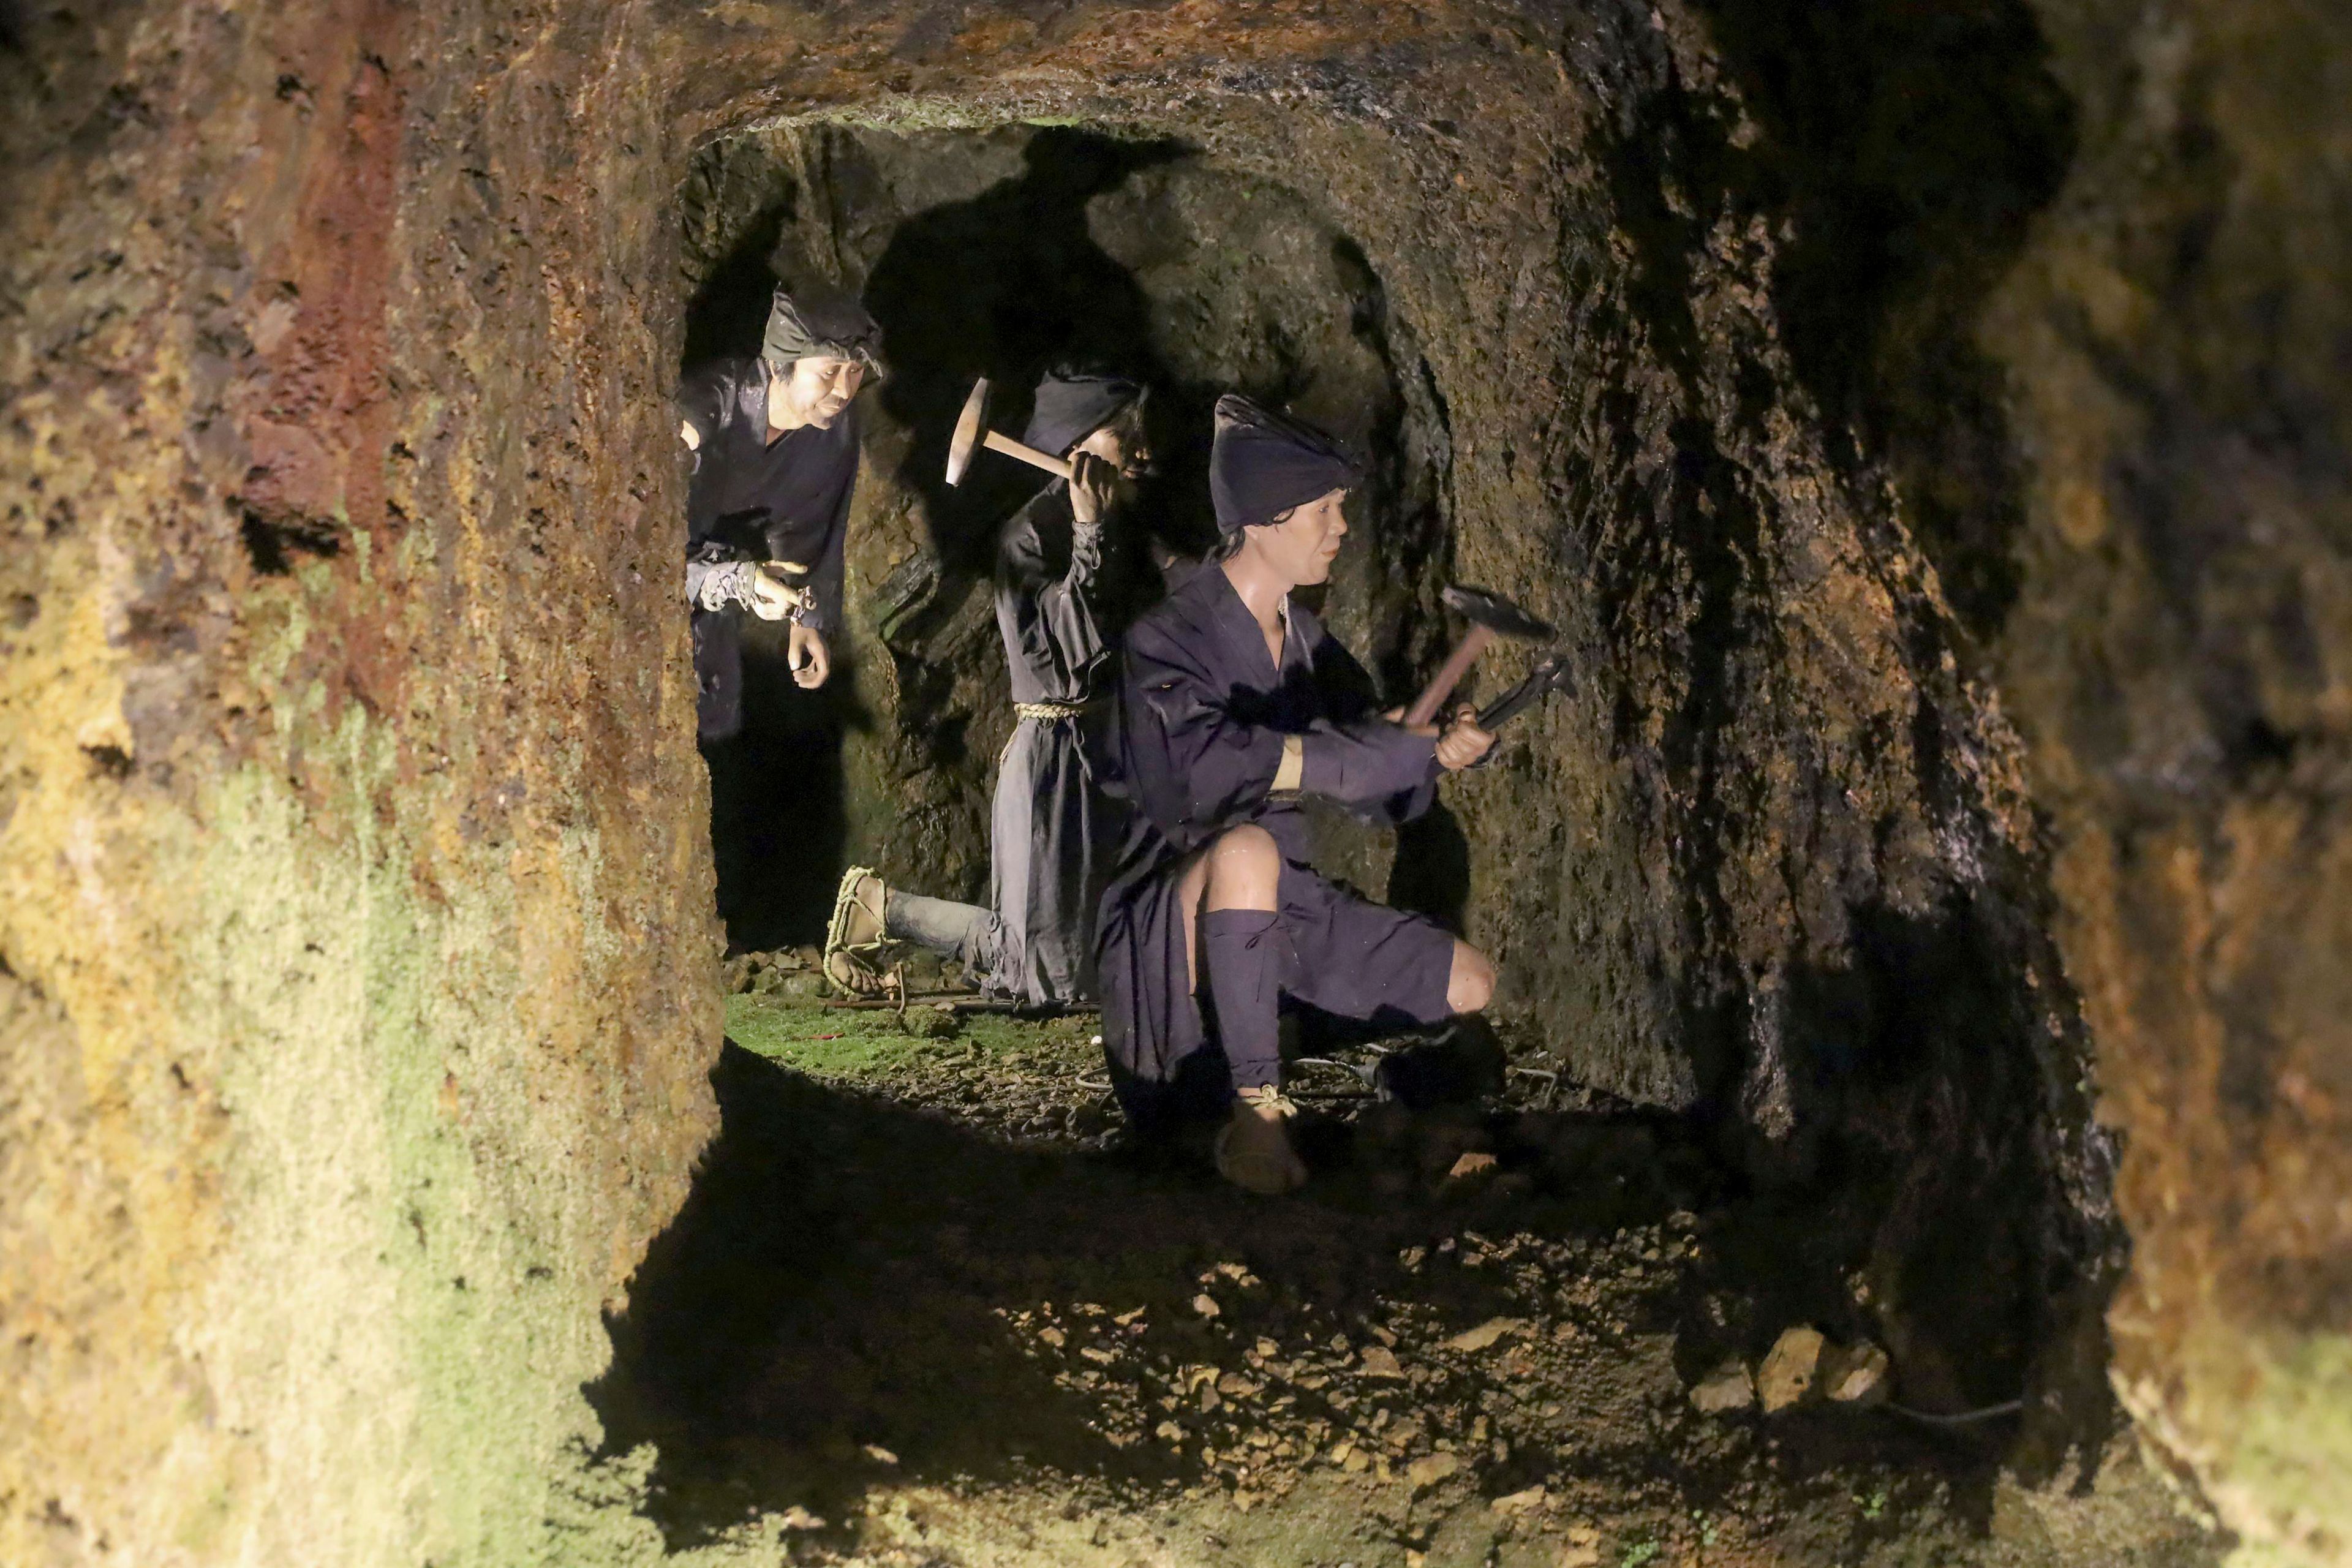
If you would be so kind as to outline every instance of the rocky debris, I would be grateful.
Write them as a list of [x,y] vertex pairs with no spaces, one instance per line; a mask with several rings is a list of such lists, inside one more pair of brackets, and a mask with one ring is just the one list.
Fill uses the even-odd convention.
[[1591,1525],[1579,1523],[1569,1527],[1565,1532],[1566,1542],[1557,1562],[1557,1568],[1593,1568],[1601,1561],[1599,1531]]
[[1522,1319],[1497,1316],[1444,1342],[1445,1349],[1465,1352],[1475,1352],[1487,1349],[1506,1335],[1522,1331],[1528,1326]]
[[[1641,1345],[1618,1265],[1601,1286],[1571,1263],[1580,1250],[1524,1232],[1496,1235],[1464,1230],[1425,1249],[1423,1267],[1453,1293],[1465,1290],[1517,1306],[1453,1333],[1431,1304],[1393,1302],[1381,1316],[1314,1306],[1231,1259],[1172,1283],[1167,1312],[1150,1303],[1048,1302],[1001,1314],[1021,1355],[1048,1369],[1057,1386],[1086,1400],[1090,1427],[1110,1447],[1201,1469],[1254,1509],[1286,1499],[1305,1476],[1320,1469],[1423,1498],[1469,1477],[1496,1498],[1488,1512],[1516,1528],[1532,1528],[1563,1481],[1543,1471],[1514,1471],[1519,1455],[1549,1452],[1554,1424],[1595,1375],[1583,1368],[1609,1344]],[[1685,1254],[1681,1237],[1644,1228],[1610,1247],[1660,1290],[1672,1276],[1648,1273],[1643,1258]]]
[[1771,1414],[1800,1405],[1812,1390],[1825,1340],[1818,1331],[1800,1325],[1782,1331],[1769,1352],[1756,1376],[1757,1389],[1765,1413]]
[[1412,1461],[1406,1468],[1406,1480],[1415,1492],[1426,1490],[1455,1474],[1462,1467],[1462,1459],[1454,1452],[1435,1452]]
[[1822,1358],[1816,1384],[1832,1403],[1853,1406],[1870,1406],[1885,1402],[1890,1387],[1888,1355],[1883,1349],[1866,1341],[1849,1347],[1832,1346]]
[[820,972],[821,952],[812,945],[765,952],[748,952],[726,959],[722,968],[722,981],[727,993],[807,1000],[823,995],[828,990]]
[[1765,1412],[1775,1413],[1802,1405],[1827,1403],[1853,1407],[1865,1407],[1885,1402],[1889,1391],[1889,1360],[1884,1350],[1866,1340],[1841,1347],[1808,1326],[1784,1330],[1754,1375],[1738,1356],[1727,1358],[1689,1390],[1690,1404],[1700,1414],[1716,1415],[1748,1408],[1760,1395]]
[[[814,1188],[796,1194],[839,1238],[782,1331],[808,1350],[799,1373],[730,1352],[724,1380],[767,1445],[772,1411],[795,1408],[809,1383],[878,1391],[850,1431],[791,1447],[777,1473],[838,1478],[783,1495],[838,1519],[843,1489],[878,1498],[903,1485],[982,1497],[1060,1487],[1097,1517],[1176,1516],[1276,1529],[1337,1504],[1402,1552],[1442,1564],[1830,1560],[1811,1542],[1782,1552],[1784,1521],[1895,1494],[1902,1472],[1867,1456],[1894,1424],[1839,1424],[1833,1458],[1820,1429],[1706,1418],[1706,1402],[1676,1373],[1684,1344],[1739,1344],[1760,1311],[1751,1283],[1722,1275],[1721,1254],[1745,1220],[1652,1195],[1648,1216],[1620,1218],[1620,1195],[1554,1180],[1548,1149],[1579,1150],[1559,1116],[1493,1111],[1484,1127],[1525,1189],[1479,1180],[1398,1205],[1370,1178],[1422,1165],[1411,1140],[1378,1133],[1323,1153],[1316,1184],[1295,1203],[1240,1208],[1208,1172],[1145,1165],[1070,1132],[1063,1120],[1100,1100],[1092,1023],[972,1020],[955,1044],[843,1038],[843,1031],[890,1031],[894,1014],[793,1009],[776,1038],[814,1037],[806,1060],[841,1077],[794,1103],[787,1125],[821,1139],[824,1101],[888,1109],[854,1157],[824,1151]],[[1885,1503],[1854,1528],[1910,1531],[1911,1504]],[[740,1507],[732,1457],[715,1463],[719,1511]],[[1823,1402],[1843,1362],[1821,1342],[1811,1398]],[[1753,1374],[1736,1360],[1717,1371],[1752,1403]],[[932,1237],[920,1285],[909,1264],[909,1235]],[[910,1161],[908,1139],[946,1122],[929,1154]],[[807,1556],[818,1563],[901,1561],[851,1552]],[[851,1277],[906,1280],[887,1289],[839,1288]],[[810,1303],[837,1301],[842,1320],[809,1321]],[[1844,1299],[1832,1270],[1821,1279],[1825,1302]],[[731,1261],[742,1238],[730,1228],[717,1242]],[[1351,1131],[1344,1119],[1313,1133],[1332,1142]],[[884,1465],[859,1445],[886,1446],[900,1464]],[[924,1389],[919,1404],[878,1390]],[[1777,1451],[1805,1461],[1784,1474]]]
[[1748,1369],[1738,1357],[1726,1360],[1691,1389],[1689,1396],[1693,1407],[1702,1414],[1714,1415],[1748,1408],[1755,1403],[1756,1392]]
[[1538,1484],[1516,1492],[1495,1498],[1489,1503],[1490,1510],[1496,1514],[1507,1517],[1525,1513],[1542,1508],[1548,1494],[1548,1489],[1544,1485]]

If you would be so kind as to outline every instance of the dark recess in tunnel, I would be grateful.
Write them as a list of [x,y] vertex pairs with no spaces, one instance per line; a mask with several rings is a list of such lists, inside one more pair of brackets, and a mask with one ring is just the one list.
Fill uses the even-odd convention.
[[[949,435],[976,376],[992,379],[992,411],[999,426],[1019,435],[1035,380],[1055,365],[1120,370],[1150,383],[1160,401],[1157,428],[1170,436],[1196,427],[1198,411],[1156,348],[1145,294],[1131,273],[1100,247],[1087,228],[1087,204],[1143,169],[1185,157],[1191,150],[1173,141],[1126,142],[1061,127],[1043,131],[1024,147],[1023,175],[997,183],[970,201],[935,206],[899,225],[866,279],[864,298],[882,325],[892,374],[879,395],[891,416],[913,434],[898,478],[924,501],[934,550],[945,570],[984,576],[992,570],[992,521],[1040,487],[1034,471],[998,460],[978,464],[957,489],[943,480]],[[1160,464],[1164,480],[1150,493],[1201,493],[1192,444],[1171,438]]]

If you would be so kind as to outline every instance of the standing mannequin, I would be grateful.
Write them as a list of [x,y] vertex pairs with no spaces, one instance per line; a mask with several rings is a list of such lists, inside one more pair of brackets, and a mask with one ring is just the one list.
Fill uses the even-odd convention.
[[787,655],[797,684],[809,689],[823,685],[830,671],[830,647],[841,626],[844,541],[860,451],[853,402],[863,386],[882,376],[878,327],[855,299],[823,289],[792,296],[781,288],[775,293],[760,355],[716,360],[688,374],[677,394],[681,439],[695,458],[688,499],[688,597],[693,608],[699,732],[706,742],[730,737],[741,728],[742,675],[739,608],[770,620],[792,618]]

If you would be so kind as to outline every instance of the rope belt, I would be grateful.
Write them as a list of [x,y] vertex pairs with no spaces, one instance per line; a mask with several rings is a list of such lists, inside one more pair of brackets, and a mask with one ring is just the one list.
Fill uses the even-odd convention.
[[1044,721],[1074,720],[1084,717],[1099,704],[1092,701],[1047,701],[1044,702],[1015,702],[1014,710],[1017,719]]

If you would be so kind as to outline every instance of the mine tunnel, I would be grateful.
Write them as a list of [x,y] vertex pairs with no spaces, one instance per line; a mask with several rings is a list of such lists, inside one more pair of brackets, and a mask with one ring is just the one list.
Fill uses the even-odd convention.
[[[1687,1383],[1767,1363],[1786,1330],[1828,1334],[1818,1376],[1878,1413],[1857,1432],[1806,1433],[1819,1475],[1867,1465],[1849,1491],[1983,1490],[1999,1445],[2103,1417],[2080,1336],[2113,1265],[2095,1136],[2068,1086],[2079,1041],[2036,919],[2032,852],[1966,810],[1962,771],[1997,742],[1958,686],[1918,698],[1890,733],[1890,705],[1822,715],[1788,741],[1894,769],[1878,835],[1957,826],[1976,862],[1813,844],[1859,879],[1827,928],[1762,947],[1773,983],[1741,998],[1696,974],[1669,988],[1609,962],[1671,944],[1720,966],[1788,900],[1719,868],[1732,841],[1785,837],[1819,802],[1735,795],[1735,691],[1689,689],[1648,773],[1607,765],[1636,718],[1606,629],[1633,589],[1562,570],[1582,549],[1560,533],[1462,525],[1452,400],[1431,357],[1446,329],[1397,302],[1363,242],[1324,199],[1188,140],[1023,125],[916,132],[814,123],[719,142],[687,179],[685,366],[757,347],[774,289],[822,279],[856,290],[879,325],[887,374],[863,412],[864,474],[848,549],[858,601],[842,681],[806,692],[790,679],[778,626],[749,629],[744,731],[708,746],[718,899],[733,955],[719,1132],[678,1221],[656,1242],[614,1327],[617,1363],[593,1393],[615,1452],[652,1444],[651,1508],[676,1543],[792,1508],[829,1521],[870,1505],[875,1478],[1104,1488],[1097,1500],[1284,1495],[1322,1464],[1388,1478],[1458,1460],[1493,1496],[1549,1495],[1579,1462],[1544,1436],[1542,1411],[1587,1396],[1597,1363],[1571,1300],[1639,1279],[1664,1247],[1676,1284],[1599,1314],[1601,1338],[1663,1331],[1675,1348],[1652,1372]],[[1371,895],[1499,944],[1506,997],[1486,1081],[1403,1099],[1297,1068],[1322,1209],[1267,1225],[1214,1201],[1130,1144],[1090,1046],[1094,1017],[968,1016],[925,970],[921,1020],[807,1006],[837,877],[853,858],[898,884],[984,899],[991,771],[1012,720],[989,592],[994,523],[1041,483],[1011,462],[944,483],[947,438],[975,376],[1012,388],[990,412],[1017,431],[1021,392],[1051,366],[1118,365],[1152,386],[1157,468],[1132,523],[1167,559],[1203,551],[1211,404],[1237,390],[1318,420],[1370,459],[1340,565],[1313,604],[1401,705],[1445,648],[1440,591],[1467,567],[1566,629],[1583,679],[1510,740],[1498,767],[1392,834],[1318,818],[1324,858]],[[1690,686],[1786,679],[1739,627],[1755,611],[1721,541],[1693,537],[1705,622],[1684,633]],[[1563,1355],[1521,1347],[1501,1377],[1468,1355],[1389,1394],[1349,1352],[1484,1320]],[[1713,910],[1643,907],[1640,858],[1601,830],[1666,806],[1676,785],[1701,795],[1666,860],[1708,884]],[[1762,500],[1683,454],[1636,481],[1768,550]],[[1620,381],[1651,330],[1690,331],[1666,300],[1664,323],[1597,311],[1592,371]],[[1295,1051],[1346,1057],[1378,1032],[1297,1008]],[[1055,1373],[1023,1338],[1051,1330],[1062,1351],[1093,1330],[1102,1373]],[[1254,1257],[1282,1268],[1204,1322],[1196,1300]],[[1539,1288],[1495,1297],[1465,1270],[1524,1250]],[[1680,1482],[1701,1513],[1738,1468],[1712,1453]],[[1055,1273],[1116,1325],[1051,1318]],[[1931,643],[1953,637],[1925,597],[1893,608]],[[1500,651],[1489,692],[1546,649]],[[1413,1548],[1412,1512],[1381,1527]]]
[[[689,4],[237,9],[149,0],[110,8],[0,8],[0,1563],[1209,1564],[2342,1563],[2352,1550],[2352,1076],[2339,955],[2352,931],[2345,791],[2352,189],[2332,135],[2352,34],[2322,10],[2001,0],[1334,6]],[[1097,1007],[1013,1005],[912,951],[874,997],[823,975],[844,871],[953,900],[990,897],[992,793],[1017,718],[992,597],[996,528],[1045,481],[992,453],[948,484],[950,432],[981,376],[993,427],[1018,433],[1041,374],[1113,366],[1151,387],[1121,614],[1139,615],[1213,552],[1212,409],[1234,393],[1328,429],[1362,465],[1328,584],[1298,591],[1386,707],[1419,690],[1465,629],[1449,586],[1489,589],[1549,627],[1484,656],[1463,695],[1486,701],[1549,654],[1567,675],[1402,826],[1306,805],[1321,874],[1477,947],[1496,976],[1477,1026],[1391,1028],[1292,1006],[1280,1037],[1304,1187],[1265,1198],[1221,1179],[1206,1142],[1144,1138],[1123,1112]],[[701,365],[761,353],[777,289],[859,300],[887,369],[862,391],[830,679],[796,683],[784,626],[744,616],[741,724],[698,738],[694,632],[679,575],[694,473],[673,394]]]

